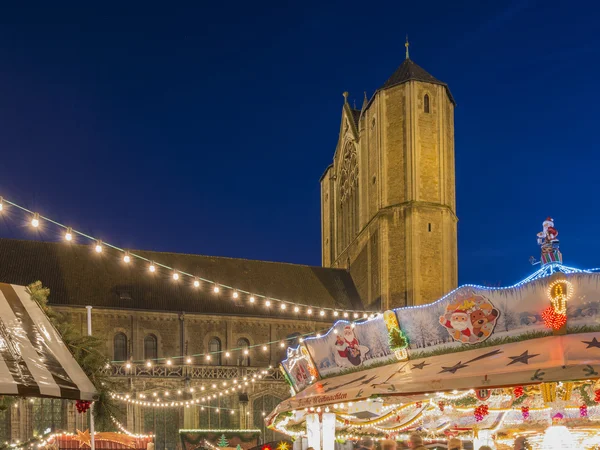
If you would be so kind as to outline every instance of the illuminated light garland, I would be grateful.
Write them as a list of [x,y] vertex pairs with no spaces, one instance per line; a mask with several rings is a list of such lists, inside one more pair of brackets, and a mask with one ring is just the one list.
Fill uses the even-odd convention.
[[176,408],[196,406],[201,407],[202,411],[204,408],[217,410],[215,412],[219,413],[220,410],[234,412],[238,410],[232,408],[218,407],[206,405],[206,402],[219,397],[215,397],[211,399],[206,399],[203,403],[199,398],[180,401],[173,401],[156,399],[155,401],[150,401],[133,399],[126,396],[122,396],[117,394],[111,393],[111,398],[124,402],[145,407],[160,408]]
[[437,396],[443,399],[452,401],[453,400],[458,400],[466,397],[475,393],[474,389],[470,389],[470,390],[462,392],[454,391],[450,394],[440,393],[436,393],[436,397]]
[[111,415],[110,417],[112,422],[116,425],[119,430],[128,436],[138,439],[152,438],[156,437],[152,434],[145,435],[143,434],[135,434],[128,431],[115,417]]
[[574,289],[572,283],[564,279],[560,279],[554,281],[550,283],[548,288],[547,293],[557,314],[566,315],[567,309],[567,302],[572,296]]
[[556,312],[553,306],[549,306],[543,311],[541,315],[543,320],[546,327],[550,329],[558,330],[564,326],[567,322],[567,318],[565,314],[560,314]]
[[[378,424],[383,423],[393,418],[401,411],[413,405],[413,403],[408,403],[397,408],[375,419],[364,421],[359,423],[340,420],[336,415],[336,420],[340,423],[352,428],[362,428],[371,427]],[[342,403],[338,407],[343,408]]]
[[[232,291],[233,297],[237,299],[240,294],[248,295],[250,303],[254,303],[255,298],[262,298],[270,303],[274,301],[280,304],[284,304],[292,306],[295,313],[299,313],[301,307],[306,308],[306,314],[311,316],[312,310],[318,308],[310,305],[305,305],[254,293],[230,286],[185,272],[177,270],[170,266],[153,261],[135,253],[129,252],[119,247],[99,240],[92,236],[74,229],[61,223],[32,211],[18,204],[0,197],[2,201],[0,203],[0,211],[4,210],[6,205],[12,206],[27,214],[31,214],[30,224],[35,228],[40,228],[41,221],[45,221],[69,232],[70,239],[64,238],[68,241],[71,241],[75,235],[79,236],[94,242],[96,252],[101,253],[104,246],[108,247],[123,254],[128,257],[130,263],[134,258],[149,264],[153,269],[149,270],[154,273],[159,267],[172,273],[172,279],[177,280],[182,276],[187,277],[194,281],[201,281],[213,285],[213,291],[217,293],[223,288]],[[329,312],[333,316],[337,308],[319,307],[319,317],[325,317]],[[369,313],[357,310],[347,310],[357,318],[361,315],[366,318]],[[287,308],[280,308],[283,310]]]

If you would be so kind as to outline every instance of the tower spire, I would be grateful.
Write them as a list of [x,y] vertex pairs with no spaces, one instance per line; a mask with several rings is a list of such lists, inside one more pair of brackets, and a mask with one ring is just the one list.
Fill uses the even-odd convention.
[[409,56],[409,45],[408,35],[406,35],[405,47],[406,49],[406,58],[407,60],[410,59]]

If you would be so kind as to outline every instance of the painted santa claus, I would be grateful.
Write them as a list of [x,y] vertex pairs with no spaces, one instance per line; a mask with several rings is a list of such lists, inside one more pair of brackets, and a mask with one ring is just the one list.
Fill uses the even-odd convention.
[[468,342],[473,334],[473,326],[471,322],[469,313],[465,310],[457,309],[447,313],[443,316],[440,317],[440,323],[449,330],[448,331],[454,340],[465,342]]
[[337,337],[336,344],[336,364],[341,367],[348,367],[357,366],[361,364],[365,356],[369,351],[368,347],[361,345],[355,334],[352,326],[349,325],[344,327],[342,335]]

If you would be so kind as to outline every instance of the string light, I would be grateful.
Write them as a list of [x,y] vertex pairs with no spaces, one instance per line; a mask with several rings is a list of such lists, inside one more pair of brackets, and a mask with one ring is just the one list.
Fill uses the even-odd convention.
[[66,232],[65,235],[65,240],[71,242],[73,238],[72,234],[72,230],[71,227],[68,227]]
[[270,300],[266,300],[265,302],[265,306],[268,307],[272,306],[271,305],[271,301]]
[[179,276],[180,277],[178,273],[177,272],[173,272],[172,277],[175,281],[179,280]]
[[193,286],[194,284],[194,287],[198,288],[200,285],[200,281],[198,279],[194,279]]
[[298,308],[300,307],[296,306],[294,308],[294,312],[297,313],[298,313],[300,309]]
[[219,293],[220,289],[218,285],[216,283],[213,288],[213,292],[215,293]]
[[237,299],[239,296],[238,292],[234,290],[232,295],[234,299]]
[[39,213],[34,213],[34,214],[31,220],[31,225],[35,228],[39,227],[40,222],[39,219]]
[[0,211],[1,213],[4,209],[3,198],[4,197],[0,196]]
[[156,271],[156,265],[155,267],[154,263],[150,263],[149,267],[148,267],[150,272],[153,273]]
[[131,258],[128,252],[126,252],[123,258],[123,259],[125,263],[129,263],[131,262]]
[[283,310],[285,310],[287,306],[286,305],[285,303],[281,303],[280,308]]
[[102,242],[103,241],[100,240],[96,241],[95,250],[96,253],[101,253],[103,250]]
[[249,302],[252,303],[256,302],[255,301],[255,297],[254,296],[250,296],[249,298]]

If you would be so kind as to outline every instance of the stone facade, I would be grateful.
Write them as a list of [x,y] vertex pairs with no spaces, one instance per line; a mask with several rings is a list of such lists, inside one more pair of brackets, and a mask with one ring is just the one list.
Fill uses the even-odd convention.
[[333,163],[325,172],[321,180],[322,228],[322,266],[349,269],[364,303],[381,309],[432,302],[457,286],[457,222],[455,198],[454,139],[454,102],[447,87],[407,59],[395,75],[397,82],[389,82],[358,110],[351,109],[346,99],[343,106],[341,126]]

